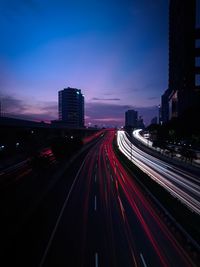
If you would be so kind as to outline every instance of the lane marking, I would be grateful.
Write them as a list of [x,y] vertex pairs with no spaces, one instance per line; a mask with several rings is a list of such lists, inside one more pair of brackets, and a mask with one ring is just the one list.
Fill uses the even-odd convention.
[[62,207],[61,211],[59,215],[54,228],[51,234],[50,238],[48,242],[45,250],[40,262],[39,267],[42,267],[44,263],[48,252],[53,240],[59,224],[62,216],[64,212],[66,206],[70,197],[72,191],[74,187],[80,173],[82,169],[84,164],[85,164],[86,158],[85,159],[79,169],[73,182],[69,192]]
[[124,223],[126,221],[125,214],[125,209],[124,208],[121,200],[119,195],[118,193],[118,198],[120,206],[121,212],[123,217]]
[[95,173],[95,184],[97,180],[96,175]]
[[95,267],[98,267],[98,253],[95,253]]
[[113,179],[112,174],[110,176],[113,183]]
[[96,212],[97,208],[97,199],[95,194],[94,203],[94,209]]
[[147,267],[147,265],[141,252],[140,255],[142,262],[144,266],[145,267]]
[[121,172],[120,171],[120,175],[124,183],[125,183],[124,177],[123,176]]

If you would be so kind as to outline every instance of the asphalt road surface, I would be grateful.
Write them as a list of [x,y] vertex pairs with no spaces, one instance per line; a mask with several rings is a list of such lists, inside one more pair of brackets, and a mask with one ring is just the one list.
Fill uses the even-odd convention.
[[194,212],[200,215],[200,183],[199,176],[191,173],[178,167],[174,166],[143,151],[131,143],[124,131],[118,131],[118,144],[121,151],[136,165],[144,172],[163,187],[171,194],[177,198]]
[[[147,198],[133,178],[128,175],[115,155],[112,146],[113,139],[116,131],[112,130],[107,132],[101,140],[94,146],[93,146],[77,168],[74,180],[72,185],[69,189],[57,214],[56,219],[47,238],[36,266],[70,266],[74,267],[79,266],[112,267],[116,266],[123,267],[135,266],[148,267],[160,267],[158,266],[172,267],[197,266],[191,260],[184,250],[169,230],[165,223],[156,212],[151,205],[151,201]],[[27,262],[27,266],[31,266],[31,262]],[[52,213],[54,212],[52,205]]]

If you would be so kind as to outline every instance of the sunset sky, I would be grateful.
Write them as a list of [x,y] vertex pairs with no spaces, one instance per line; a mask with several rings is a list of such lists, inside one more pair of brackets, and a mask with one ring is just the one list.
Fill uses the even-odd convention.
[[22,114],[24,118],[29,118],[45,120],[57,119],[57,97],[58,91],[68,86],[81,89],[85,97],[86,123],[112,125],[124,125],[124,112],[128,109],[134,108],[142,115],[146,124],[158,113],[157,108],[162,93],[167,89],[168,69],[168,1],[164,0],[41,0],[0,0],[0,32],[1,36],[0,49],[0,97],[4,112]]

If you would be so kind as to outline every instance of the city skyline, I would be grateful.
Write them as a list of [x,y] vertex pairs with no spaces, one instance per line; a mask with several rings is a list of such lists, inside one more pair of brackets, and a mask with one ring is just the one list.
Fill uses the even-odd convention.
[[26,267],[33,266],[46,267],[50,266],[97,267],[138,267],[199,266],[200,258],[199,226],[200,204],[200,125],[199,121],[200,107],[200,0],[18,0],[1,0],[0,7],[1,38],[0,50],[0,177],[2,228],[1,226],[2,265]]
[[40,3],[39,1],[19,1],[15,3],[6,0],[1,3],[2,8],[1,21],[2,26],[1,33],[3,41],[0,45],[1,70],[2,75],[0,82],[0,95],[4,112],[18,113],[28,118],[32,117],[44,120],[56,119],[58,115],[57,110],[57,92],[66,86],[80,88],[85,96],[86,108],[86,123],[99,124],[124,124],[124,112],[129,109],[136,109],[143,117],[146,124],[150,123],[152,117],[157,116],[157,106],[160,102],[160,97],[167,87],[168,71],[168,2],[160,0],[154,1],[124,1],[94,2],[89,1],[85,2],[75,1],[66,3],[60,0]]

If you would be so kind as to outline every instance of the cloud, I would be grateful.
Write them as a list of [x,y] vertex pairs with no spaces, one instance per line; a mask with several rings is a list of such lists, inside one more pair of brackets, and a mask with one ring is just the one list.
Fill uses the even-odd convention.
[[115,123],[119,124],[117,123],[121,123],[122,119],[121,121],[121,118],[98,118],[100,119],[95,119],[96,122],[105,123],[113,124]]
[[131,93],[139,92],[140,91],[139,88],[133,88],[129,87],[129,88],[122,89],[121,91],[125,91]]
[[53,113],[57,112],[58,108],[57,102],[46,102],[46,103],[44,102],[42,103],[40,103],[40,107],[42,104],[41,110],[48,112],[53,112]]
[[19,99],[14,96],[6,95],[2,95],[1,93],[0,98],[0,99],[2,107],[2,113],[6,116],[14,116],[19,117],[23,119],[38,120],[49,120],[56,119],[57,117],[57,102],[38,102],[32,103],[32,101],[30,105],[29,101]]
[[149,97],[146,99],[151,100],[155,100],[160,98],[157,96],[152,96],[154,97]]
[[[85,102],[85,118],[86,126],[89,122],[95,124],[102,126],[120,126],[124,125],[125,121],[125,112],[130,109],[138,110],[138,115],[143,117],[145,124],[148,125],[153,117],[157,116],[158,110],[156,106],[140,107],[141,106],[124,105],[108,103],[98,102]],[[12,116],[19,117],[23,119],[38,120],[50,121],[51,120],[57,119],[58,107],[56,101],[40,102],[30,102],[26,100],[20,100],[14,96],[6,95],[0,95],[2,106],[3,112],[6,115]]]
[[97,98],[95,97],[90,100],[97,101],[120,101],[120,98]]
[[89,122],[94,124],[111,125],[117,125],[119,126],[124,125],[125,121],[125,112],[130,109],[134,109],[134,110],[138,111],[138,115],[143,117],[145,123],[147,126],[150,122],[152,118],[156,116],[158,111],[156,106],[143,107],[139,107],[128,105],[113,104],[103,103],[95,103],[89,102],[91,103],[86,103],[85,111],[86,117],[87,115],[86,124]]
[[1,102],[2,108],[2,112],[7,113],[23,113],[27,110],[28,106],[26,103],[21,100],[16,98],[12,96],[6,95],[0,95]]

